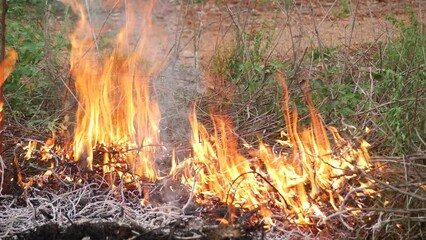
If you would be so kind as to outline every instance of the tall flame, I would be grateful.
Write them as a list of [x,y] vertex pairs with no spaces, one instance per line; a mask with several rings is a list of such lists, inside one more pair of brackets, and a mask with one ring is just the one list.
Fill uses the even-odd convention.
[[[341,137],[335,128],[324,126],[317,112],[313,107],[307,94],[306,99],[311,117],[310,128],[299,130],[297,112],[289,108],[287,87],[282,76],[277,75],[284,89],[283,112],[287,129],[276,142],[282,151],[278,152],[262,142],[257,149],[249,146],[250,158],[239,151],[237,138],[232,129],[230,117],[212,114],[213,132],[209,133],[206,127],[197,121],[195,110],[190,115],[190,121],[193,132],[192,140],[193,156],[178,166],[174,164],[170,174],[175,174],[184,168],[183,182],[194,188],[197,202],[208,203],[211,198],[218,198],[224,203],[248,210],[259,209],[259,214],[270,223],[272,210],[279,209],[290,219],[301,224],[313,224],[313,218],[323,218],[322,206],[326,205],[337,210],[343,199],[344,183],[357,176],[357,169],[369,169],[368,143],[361,141],[358,148],[353,148],[351,142]],[[74,158],[85,160],[89,169],[93,169],[94,149],[103,145],[104,157],[103,171],[113,172],[122,167],[122,161],[126,161],[129,170],[141,177],[152,181],[158,177],[153,162],[155,146],[159,144],[159,123],[160,115],[158,105],[150,96],[150,80],[162,67],[155,54],[157,39],[150,34],[152,27],[151,13],[153,8],[153,1],[124,1],[123,6],[126,19],[124,25],[110,44],[114,47],[110,52],[101,49],[98,43],[97,30],[91,19],[88,1],[84,4],[76,0],[63,0],[70,5],[80,18],[74,33],[70,37],[72,46],[71,59],[71,73],[74,78],[79,102],[73,144]],[[136,10],[141,10],[142,14],[136,14]],[[331,135],[332,143],[327,134]],[[140,32],[140,36],[133,35]]]
[[[148,62],[154,56],[152,47],[149,43],[152,25],[151,13],[153,8],[153,1],[127,1],[123,4],[125,17],[124,25],[109,44],[113,46],[110,52],[100,49],[95,24],[91,20],[89,7],[76,0],[63,0],[80,16],[76,29],[70,37],[72,47],[71,56],[71,73],[74,79],[79,103],[77,113],[73,145],[75,159],[85,160],[89,169],[93,169],[93,150],[97,145],[110,146],[121,152],[127,152],[124,157],[132,172],[147,179],[152,180],[156,178],[156,173],[153,167],[154,145],[159,143],[158,128],[160,116],[158,105],[150,96],[150,80],[161,68],[157,62]],[[105,152],[104,162],[108,163],[114,160]],[[103,167],[107,171],[114,171],[114,167]],[[135,11],[141,11],[138,15]]]
[[238,152],[236,136],[232,133],[232,124],[226,117],[211,115],[215,127],[211,136],[204,126],[198,122],[194,111],[190,118],[193,131],[192,143],[194,155],[188,162],[184,163],[185,175],[183,181],[192,187],[197,195],[197,200],[202,203],[208,202],[210,197],[215,196],[225,203],[251,210],[258,208],[260,214],[268,220],[272,212],[268,209],[279,208],[291,219],[301,224],[313,224],[312,215],[322,219],[325,215],[321,210],[321,205],[328,205],[337,210],[343,199],[340,193],[343,189],[343,183],[356,175],[357,169],[366,169],[370,167],[369,162],[368,143],[362,141],[358,149],[354,149],[349,141],[342,138],[334,127],[328,128],[333,140],[333,145],[329,140],[326,129],[322,123],[317,111],[313,108],[307,95],[307,102],[311,117],[311,124],[309,128],[299,131],[298,124],[297,111],[291,111],[288,105],[288,91],[283,78],[279,74],[278,79],[283,83],[284,94],[283,103],[283,111],[288,132],[282,132],[282,138],[276,140],[283,151],[278,153],[265,144],[260,144],[259,149],[251,149],[252,158],[248,159]]

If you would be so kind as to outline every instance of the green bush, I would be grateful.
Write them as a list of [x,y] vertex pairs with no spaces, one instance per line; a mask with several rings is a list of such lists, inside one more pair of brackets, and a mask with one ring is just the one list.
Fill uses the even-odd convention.
[[[48,36],[45,31],[48,27],[49,22],[45,15],[48,6],[45,1],[12,1],[8,3],[7,21],[6,46],[14,48],[18,52],[19,60],[14,70],[9,79],[5,83],[4,88],[6,103],[5,114],[7,119],[18,122],[29,127],[47,130],[53,122],[58,120],[58,112],[61,108],[60,104],[61,95],[63,95],[60,83],[57,77],[53,76],[52,69],[58,69],[55,57],[51,52],[53,51],[59,55],[61,50],[65,49],[68,45],[64,32],[56,33]],[[47,53],[46,48],[52,50]]]
[[424,54],[426,50],[426,39],[425,24],[419,22],[413,12],[408,23],[388,15],[387,20],[391,22],[398,31],[398,37],[391,39],[385,48],[382,58],[383,69],[377,69],[373,74],[376,85],[374,100],[377,101],[376,105],[386,105],[378,109],[384,118],[377,119],[377,125],[383,133],[386,133],[384,147],[390,149],[391,154],[399,153],[404,154],[415,152],[425,148],[422,142],[426,137],[425,121],[426,117],[426,57]]
[[252,31],[245,31],[241,34],[237,34],[235,40],[231,46],[219,48],[213,57],[209,72],[214,75],[225,80],[228,84],[233,86],[233,98],[229,100],[225,108],[228,114],[232,116],[236,127],[248,142],[257,141],[258,130],[263,128],[268,125],[272,132],[278,130],[276,128],[283,127],[279,124],[267,125],[279,118],[281,110],[281,103],[282,89],[276,79],[275,74],[277,70],[283,70],[286,64],[271,56],[271,52],[273,47],[273,32],[269,32],[263,29]]
[[312,59],[314,63],[322,61],[326,66],[318,75],[316,80],[311,82],[312,98],[327,123],[336,124],[342,120],[360,131],[367,126],[375,130],[371,141],[376,147],[375,151],[381,154],[407,154],[424,150],[426,146],[422,143],[426,137],[425,121],[426,117],[426,55],[426,41],[425,24],[418,21],[413,13],[408,23],[388,15],[387,20],[391,22],[397,32],[396,36],[387,40],[377,52],[373,58],[374,64],[370,71],[368,66],[357,66],[357,71],[364,72],[365,79],[353,79],[354,74],[351,75],[345,71],[344,65],[332,60],[339,59],[339,51],[325,49],[323,54],[319,53],[317,48],[312,51]]

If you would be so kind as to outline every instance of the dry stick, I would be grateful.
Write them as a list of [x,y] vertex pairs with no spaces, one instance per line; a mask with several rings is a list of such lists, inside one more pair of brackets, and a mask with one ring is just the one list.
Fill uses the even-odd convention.
[[[356,113],[351,116],[357,116],[362,115],[369,112],[377,110],[385,106],[397,103],[403,102],[416,101],[416,99],[403,99],[399,100],[396,100],[388,102],[378,105],[374,107],[361,112]],[[426,100],[426,98],[421,98],[417,100]]]
[[321,59],[323,59],[323,45],[320,38],[319,33],[319,26],[316,21],[313,10],[312,1],[309,2],[310,6],[310,9],[314,26],[315,35],[317,39],[318,43],[320,49]]
[[[0,183],[0,197],[2,194],[2,189],[4,178],[5,169],[5,165],[2,157],[3,147],[3,139],[4,117],[4,100],[3,87],[1,84],[0,89],[0,171],[1,178]],[[2,3],[1,25],[1,43],[0,62],[2,62],[5,56],[5,35],[6,25],[5,21],[6,17],[6,9],[7,5],[6,0],[3,0]],[[0,72],[0,78],[4,78],[4,67],[1,67]]]
[[418,131],[417,128],[414,128],[416,134],[421,143],[425,146],[426,146],[426,144],[425,140],[423,140]]
[[[78,98],[69,87],[71,78],[70,79],[69,77],[67,82],[61,77],[59,77],[59,78],[64,85],[68,91],[66,91],[64,97],[64,102],[65,102],[67,97],[67,93],[69,92],[76,101],[80,108],[84,111],[85,111],[83,105],[79,102]],[[98,35],[100,35],[107,21],[112,14],[114,10],[118,4],[121,0],[117,0],[113,6],[102,24],[99,31],[98,30]],[[92,33],[96,47],[97,51],[100,57],[100,53],[98,47],[96,34],[93,27],[91,27],[92,29]],[[86,6],[86,10],[88,11],[89,22],[92,24],[91,18],[89,10],[89,4],[86,0],[85,2]],[[89,52],[90,48],[83,54],[82,58],[83,57]],[[59,74],[59,76],[63,75]]]
[[[219,50],[219,46],[222,46],[224,50],[225,48],[226,50],[224,42],[226,36],[229,32],[232,27],[232,25],[227,26],[229,27],[224,27],[224,18],[222,14],[220,16],[220,20],[218,21],[219,25],[219,32],[223,32],[223,33],[220,37],[219,35],[216,37],[214,51],[215,55]],[[212,57],[211,57],[208,63],[207,68],[208,69],[210,69],[214,58]],[[213,25],[213,23],[210,24]]]
[[[181,49],[180,50],[181,41],[185,27],[184,23],[183,18],[186,18],[188,15],[188,8],[184,8],[187,10],[185,11],[181,11],[181,13],[179,14],[176,26],[174,44],[175,48],[174,49],[173,64],[173,68],[174,68],[180,53]],[[183,2],[181,2],[180,6],[182,9],[183,3]]]
[[199,14],[199,29],[196,29],[195,24],[197,22],[195,16],[195,14],[193,14],[193,20],[194,30],[193,28],[194,36],[194,43],[193,41],[194,47],[194,68],[198,70],[199,66],[198,60],[199,52],[200,41],[202,32],[204,27],[203,26],[202,16],[203,15]]
[[[297,55],[295,47],[294,36],[292,32],[290,21],[289,7],[283,7],[282,5],[278,5],[281,11],[286,13],[286,17],[287,17],[286,21],[284,25],[284,28],[282,28],[282,32],[280,33],[280,37],[277,39],[280,39],[281,35],[285,28],[286,27],[290,28],[289,29],[289,32],[292,46],[293,54],[293,58],[294,64],[296,63],[297,59]],[[278,45],[278,40],[276,45]]]
[[[238,31],[238,35],[239,39],[242,43],[242,48],[243,46],[244,50],[248,48],[244,33],[244,28],[242,28],[240,23],[239,20],[239,13],[240,15],[243,11],[240,10],[238,13],[238,19],[235,13],[230,9],[229,5],[226,5],[226,9],[227,11]],[[251,65],[253,70],[254,68],[254,64],[252,59],[248,51],[243,51],[244,55],[245,53],[244,59],[247,59]],[[253,94],[249,100],[246,102],[251,103],[254,99],[255,94]],[[252,79],[248,79],[250,83],[251,80]],[[257,90],[259,91],[262,89],[260,88]],[[250,75],[246,76],[250,78]],[[241,109],[237,110],[240,111],[241,111]],[[245,25],[247,22],[246,20],[246,22]]]
[[[285,11],[287,19],[286,24],[285,22],[284,26],[288,26],[289,30],[290,37],[292,46],[293,54],[294,70],[293,68],[294,76],[295,78],[298,70],[295,70],[300,68],[300,65],[297,67],[296,61],[297,63],[297,55],[296,48],[294,40],[294,36],[292,30],[290,22],[290,15],[288,6],[283,8],[282,5],[279,5],[281,11]],[[291,86],[291,83],[294,81],[291,81],[289,85]],[[284,27],[282,31],[284,31]],[[277,43],[278,45],[278,40]],[[300,62],[302,62],[301,60]]]
[[[193,41],[197,41],[196,34],[194,33],[191,38],[187,41],[185,43],[181,44],[181,39],[183,35],[184,29],[185,31],[185,26],[183,18],[189,17],[188,16],[188,14],[191,2],[187,1],[186,2],[185,9],[185,13],[180,16],[179,21],[181,25],[180,30],[178,26],[176,29],[176,35],[174,47],[175,50],[174,55],[175,53],[175,58],[178,58],[180,52],[187,47],[191,43],[193,43]],[[203,26],[202,30],[203,29],[207,29],[208,27],[209,26],[214,24],[214,22],[207,25],[208,26]],[[181,7],[182,5],[184,3],[181,3]],[[200,39],[197,40],[200,41]]]
[[121,0],[117,0],[110,10],[108,14],[103,22],[101,27],[100,28],[98,32],[98,35],[101,35],[102,31],[106,24],[106,23],[110,17],[117,6],[118,4]]
[[[228,5],[226,5],[226,9],[238,31],[239,38],[241,39],[243,46],[244,49],[247,49],[247,45],[244,33],[244,29],[241,26],[238,19],[237,20],[236,14],[232,11]],[[250,62],[253,67],[254,65],[254,64],[250,55],[248,52],[244,51],[246,56],[245,56]],[[239,14],[243,11],[241,11],[237,14]],[[251,80],[250,78],[249,80]]]
[[[281,11],[286,13],[287,19],[285,26],[288,26],[289,30],[290,37],[292,45],[291,48],[293,52],[293,59],[294,65],[296,65],[297,59],[296,42],[294,41],[294,37],[292,28],[290,21],[291,21],[291,17],[288,5],[283,7],[280,3],[279,7]],[[302,19],[300,11],[294,6],[294,12],[296,12],[296,14],[300,23],[302,22]],[[297,77],[296,75],[296,71],[294,70],[293,69],[294,73],[290,80],[289,85],[289,89],[293,83],[293,79]],[[303,36],[304,32],[303,25],[300,25],[299,31],[299,35]],[[297,44],[298,50],[301,46],[302,41],[300,37],[298,41],[297,39]],[[288,49],[286,53],[288,53],[289,50]],[[292,4],[295,5],[295,3]],[[296,67],[293,68],[296,69]]]
[[338,1],[339,0],[335,0],[332,4],[328,9],[321,21],[319,22],[318,27],[320,27],[325,20],[329,15],[331,12],[331,11],[334,7]]
[[2,196],[3,185],[4,181],[4,177],[6,166],[1,155],[0,156],[0,196]]
[[[406,158],[409,162],[405,164],[412,166],[416,168],[426,168],[426,165],[414,163],[411,163],[411,161],[424,160],[426,160],[426,155],[407,155]],[[393,163],[402,164],[400,160],[401,158],[399,157],[383,156],[379,156],[377,157],[373,157],[370,159],[376,162],[388,162]]]
[[101,57],[98,44],[97,37],[94,29],[93,22],[91,16],[91,14],[88,0],[85,0],[85,5],[89,21],[90,25],[91,31],[95,45],[98,55],[99,59]]
[[[254,171],[249,171],[251,172],[245,172],[241,174],[236,178],[233,180],[227,193],[225,203],[228,204],[228,198],[231,194],[232,187],[236,182],[239,178],[241,178],[245,175],[252,174],[256,175],[263,179],[266,183],[274,189],[283,200],[287,209],[291,210],[291,205],[288,204],[284,196],[268,179],[258,172]],[[236,196],[236,191],[237,193],[238,189],[236,189],[231,199],[231,203],[232,205],[234,201]]]
[[187,201],[183,207],[182,206],[182,211],[185,215],[185,212],[188,207],[192,201],[194,197],[195,193],[195,186],[197,182],[197,177],[196,179],[198,172],[202,170],[202,168],[198,168],[200,169],[196,169],[195,172],[194,180],[191,190],[190,196],[189,196]]
[[[361,1],[357,0],[355,11],[354,10],[351,25],[351,29],[349,33],[349,36],[348,41],[346,45],[346,56],[344,68],[343,74],[341,76],[340,83],[342,83],[345,72],[348,71],[349,59],[350,61],[349,54],[350,54],[349,52],[351,47],[353,35],[354,30],[355,26],[356,17],[359,7],[360,2]],[[346,39],[345,37],[345,41],[346,43]]]
[[[66,111],[65,108],[65,103],[67,98],[68,92],[69,92],[76,101],[80,108],[84,111],[85,111],[84,107],[82,105],[79,101],[78,98],[69,87],[71,78],[68,78],[68,80],[66,83],[65,81],[61,76],[63,74],[57,74],[59,75],[58,79],[59,78],[64,85],[68,91],[65,92],[63,100],[64,104],[64,112]],[[107,21],[112,14],[114,10],[118,4],[121,0],[117,0],[106,17],[103,23],[98,32],[98,35],[100,35]],[[92,32],[94,37],[96,38],[96,34],[93,29],[93,31]],[[95,41],[96,45],[98,48],[97,41]],[[90,18],[90,13],[88,13],[88,14]],[[85,8],[89,9],[88,7]]]
[[362,174],[364,176],[385,187],[386,187],[395,191],[402,194],[407,195],[422,201],[426,201],[426,197],[420,196],[422,195],[417,195],[411,192],[409,192],[399,189],[396,187],[392,186],[392,185],[378,179],[368,174],[362,169],[358,169]]

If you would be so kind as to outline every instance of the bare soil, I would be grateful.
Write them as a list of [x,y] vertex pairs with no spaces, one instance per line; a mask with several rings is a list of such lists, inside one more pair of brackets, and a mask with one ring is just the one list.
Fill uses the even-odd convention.
[[[201,60],[207,61],[216,47],[223,46],[228,41],[232,41],[237,28],[235,24],[238,20],[241,28],[250,31],[262,29],[275,32],[277,46],[274,53],[287,57],[291,57],[291,51],[302,50],[307,47],[311,48],[344,46],[349,48],[353,48],[362,44],[383,40],[394,34],[391,24],[384,18],[388,15],[393,15],[398,18],[408,20],[411,10],[422,21],[426,20],[424,12],[426,1],[422,0],[412,1],[385,0],[375,1],[351,1],[347,13],[339,0],[315,1],[299,0],[286,6],[278,1],[223,0],[209,0],[199,4],[187,5],[177,5],[176,8],[185,12],[184,32],[182,36],[183,42],[199,37],[199,46],[195,50],[199,51],[199,56]],[[194,51],[194,44],[188,44],[185,50]],[[183,56],[190,57],[189,52],[184,52]]]

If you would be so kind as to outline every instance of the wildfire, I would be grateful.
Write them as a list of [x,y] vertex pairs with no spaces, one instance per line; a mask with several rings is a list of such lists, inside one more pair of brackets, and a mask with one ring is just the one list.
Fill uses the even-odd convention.
[[[79,1],[65,0],[79,16],[79,21],[74,32],[70,37],[72,47],[71,56],[71,73],[75,81],[75,85],[79,103],[77,113],[73,144],[74,158],[84,160],[91,171],[93,167],[93,150],[99,147],[104,151],[104,159],[103,168],[104,172],[113,172],[124,165],[128,165],[128,169],[139,176],[152,181],[158,176],[153,166],[155,146],[159,144],[159,131],[158,127],[160,116],[158,105],[150,96],[150,80],[161,68],[159,61],[148,62],[147,56],[152,60],[153,55],[148,40],[150,39],[152,26],[151,13],[153,6],[153,1],[126,1],[122,6],[126,15],[124,25],[117,34],[115,39],[108,43],[113,46],[111,52],[100,49],[94,25],[91,21],[89,9]],[[118,157],[111,157],[116,153],[123,153]],[[119,159],[125,159],[123,164],[116,161]],[[142,10],[141,14],[136,15],[136,11]]]
[[[299,224],[312,224],[327,217],[326,209],[339,210],[340,205],[345,201],[343,195],[348,191],[346,182],[359,177],[358,172],[370,169],[368,143],[360,140],[357,147],[353,147],[352,142],[342,138],[336,128],[324,126],[316,109],[312,106],[308,94],[305,95],[311,119],[310,127],[306,129],[299,129],[297,112],[289,107],[288,89],[282,76],[278,73],[278,80],[282,85],[284,93],[282,104],[283,113],[287,130],[282,132],[274,147],[260,142],[259,147],[246,146],[246,154],[240,150],[238,139],[233,131],[231,117],[211,113],[213,131],[209,132],[205,126],[198,122],[194,108],[189,117],[193,133],[191,141],[193,155],[178,165],[172,158],[171,176],[178,178],[195,192],[195,200],[202,204],[210,204],[214,198],[230,206],[246,211],[257,211],[266,223],[273,224],[273,214],[282,213],[288,219]],[[159,127],[160,114],[158,104],[150,95],[150,80],[162,69],[161,62],[156,59],[150,44],[152,23],[151,16],[154,1],[125,1],[121,7],[125,8],[126,20],[124,25],[109,44],[113,46],[110,52],[99,48],[96,36],[96,28],[90,20],[90,12],[88,7],[75,0],[64,0],[79,16],[78,26],[70,37],[72,46],[71,57],[71,74],[74,79],[78,100],[74,138],[72,143],[74,160],[83,160],[89,170],[102,168],[104,173],[116,173],[127,182],[132,181],[134,175],[150,181],[158,180],[158,173],[154,166],[154,155],[159,143]],[[55,144],[55,134],[41,147],[40,158],[44,161],[53,158],[52,151],[58,152],[59,148]],[[31,159],[37,146],[37,142],[29,142],[26,148],[25,160]],[[364,186],[366,195],[375,194],[368,187],[370,183],[357,181],[355,185]],[[94,157],[99,153],[104,162],[99,165],[94,164]],[[54,172],[54,164],[43,176],[47,178]],[[142,18],[137,18],[136,9],[142,9]],[[148,195],[144,192],[144,204]],[[132,34],[141,33],[140,38]],[[148,55],[153,62],[147,62]],[[222,222],[229,222],[223,218]]]
[[275,141],[285,150],[277,154],[270,146],[261,143],[257,150],[250,147],[251,158],[246,158],[238,151],[237,140],[232,130],[232,125],[227,117],[214,115],[210,116],[215,126],[211,136],[204,126],[197,122],[195,112],[190,116],[193,133],[192,139],[193,157],[184,162],[180,167],[186,169],[182,181],[192,187],[197,196],[196,200],[201,203],[209,203],[213,197],[219,198],[222,202],[248,210],[260,209],[259,213],[270,223],[271,210],[278,208],[290,219],[300,224],[313,224],[313,218],[322,219],[325,215],[321,210],[325,204],[337,210],[342,202],[343,183],[357,176],[357,169],[367,169],[371,167],[369,163],[368,143],[361,141],[358,149],[353,148],[351,143],[341,137],[336,129],[332,127],[327,127],[333,138],[332,144],[327,136],[327,132],[317,112],[312,106],[307,95],[307,102],[311,117],[311,124],[309,128],[299,131],[297,112],[288,107],[288,90],[280,74],[279,77],[284,89],[283,108],[287,132],[282,132],[282,138]]

